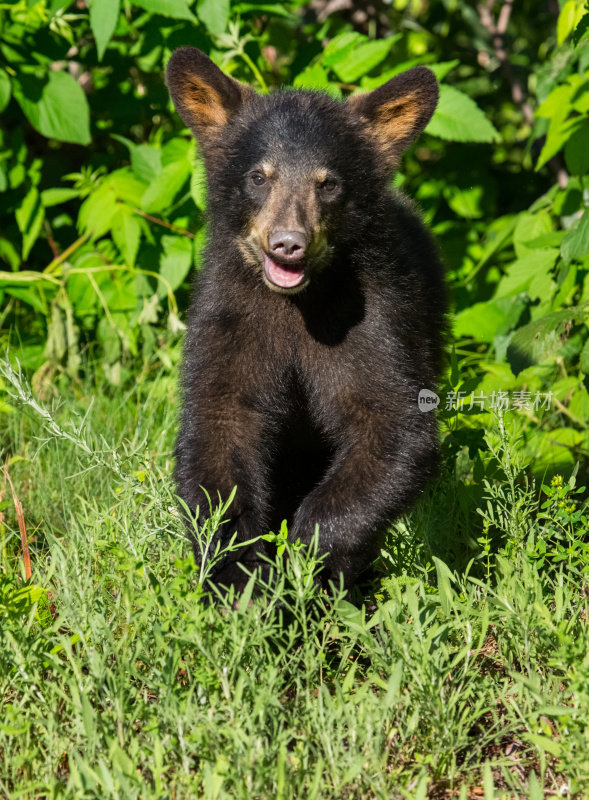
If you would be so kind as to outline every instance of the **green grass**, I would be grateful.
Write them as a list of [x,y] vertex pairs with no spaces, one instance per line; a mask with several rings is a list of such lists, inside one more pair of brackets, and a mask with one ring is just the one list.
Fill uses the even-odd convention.
[[321,594],[312,579],[318,567],[313,551],[289,546],[277,555],[275,576],[257,595],[209,603],[202,592],[202,566],[195,563],[183,535],[170,476],[176,409],[175,384],[164,376],[138,381],[126,395],[99,387],[71,385],[56,399],[35,400],[22,382],[19,399],[4,398],[13,410],[0,414],[2,455],[23,508],[31,543],[32,580],[24,583],[20,537],[10,489],[5,483],[0,528],[0,795],[14,798],[388,798],[589,796],[589,678],[587,517],[571,483],[556,478],[539,499],[512,460],[513,445],[501,424],[489,437],[489,455],[496,477],[468,483],[455,462],[410,517],[397,523],[379,561],[381,574],[365,595]]

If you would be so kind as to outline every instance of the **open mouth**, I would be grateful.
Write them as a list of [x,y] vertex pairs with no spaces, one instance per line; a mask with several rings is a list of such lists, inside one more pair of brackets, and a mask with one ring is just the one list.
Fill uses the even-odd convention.
[[305,279],[305,263],[282,264],[274,261],[263,251],[264,261],[264,271],[267,281],[271,284],[282,289],[292,289],[301,285]]

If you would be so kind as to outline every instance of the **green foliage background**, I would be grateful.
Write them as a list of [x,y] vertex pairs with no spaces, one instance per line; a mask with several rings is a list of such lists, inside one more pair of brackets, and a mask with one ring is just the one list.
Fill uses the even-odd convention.
[[[191,270],[197,269],[205,232],[203,168],[193,144],[171,107],[162,75],[172,50],[187,43],[200,47],[230,73],[264,92],[285,84],[323,89],[339,97],[375,87],[415,63],[431,66],[441,83],[440,105],[426,132],[407,156],[395,182],[417,200],[439,240],[448,268],[454,315],[455,353],[441,403],[448,424],[446,442],[452,453],[468,445],[471,459],[476,460],[491,401],[521,399],[520,408],[512,416],[528,459],[540,475],[547,469],[568,469],[587,454],[589,346],[587,342],[589,219],[586,209],[589,165],[589,18],[581,0],[556,5],[532,0],[516,3],[510,13],[470,2],[401,0],[329,14],[329,4],[170,0],[95,0],[91,5],[57,0],[0,3],[0,299],[0,338],[43,387],[59,375],[100,374],[113,385],[125,385],[139,372],[175,366]],[[485,412],[472,398],[486,397]],[[450,398],[467,398],[461,410]]]

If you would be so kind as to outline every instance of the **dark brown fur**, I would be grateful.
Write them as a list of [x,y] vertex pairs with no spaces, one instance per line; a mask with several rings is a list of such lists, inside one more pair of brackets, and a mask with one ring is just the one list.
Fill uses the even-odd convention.
[[[192,48],[183,48],[170,59],[167,79],[176,108],[197,137],[206,160],[210,222],[208,248],[189,317],[183,373],[184,401],[176,451],[178,492],[191,510],[199,506],[201,525],[208,513],[207,495],[225,498],[238,486],[230,517],[219,535],[226,542],[236,530],[240,542],[259,536],[289,520],[289,537],[309,542],[318,524],[320,549],[327,554],[325,578],[342,574],[349,585],[372,558],[379,532],[412,504],[436,469],[438,448],[436,419],[418,409],[417,395],[421,388],[435,389],[440,367],[445,304],[442,269],[430,237],[408,201],[388,189],[387,180],[403,149],[422,131],[435,107],[437,92],[434,76],[422,67],[407,72],[369,94],[341,103],[319,93],[286,91],[263,98],[224,75],[206,56]],[[283,269],[304,272],[304,280],[296,288],[281,288],[268,279],[266,252]],[[303,256],[293,264],[277,249],[269,253],[278,230],[301,237]],[[234,556],[223,563],[213,578],[221,584],[244,585],[245,574]],[[263,543],[241,550],[240,563],[249,569],[259,566]]]

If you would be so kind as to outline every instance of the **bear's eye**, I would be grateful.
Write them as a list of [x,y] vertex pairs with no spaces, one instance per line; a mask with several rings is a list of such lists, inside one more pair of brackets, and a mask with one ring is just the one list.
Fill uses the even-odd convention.
[[251,181],[255,186],[259,187],[265,184],[266,180],[265,176],[260,173],[253,173],[250,177]]
[[336,180],[332,178],[328,178],[320,183],[320,187],[323,192],[327,193],[331,193],[336,189],[338,185]]

